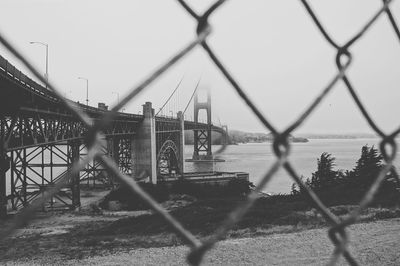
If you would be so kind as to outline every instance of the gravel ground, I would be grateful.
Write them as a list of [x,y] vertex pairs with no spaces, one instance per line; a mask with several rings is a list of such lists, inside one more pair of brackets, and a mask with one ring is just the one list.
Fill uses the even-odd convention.
[[[220,242],[214,249],[207,254],[204,260],[204,265],[323,265],[327,263],[333,250],[333,246],[328,238],[326,228],[309,230],[290,234],[275,234],[264,237],[233,239]],[[368,223],[357,224],[349,227],[351,252],[361,265],[400,265],[400,218],[384,220]],[[46,258],[46,256],[37,261],[15,261],[6,265],[44,265],[49,264],[56,265],[186,265],[185,261],[188,250],[185,246],[139,249],[127,252],[104,256],[97,256],[80,260],[59,261],[53,258]],[[342,259],[338,265],[347,265]]]

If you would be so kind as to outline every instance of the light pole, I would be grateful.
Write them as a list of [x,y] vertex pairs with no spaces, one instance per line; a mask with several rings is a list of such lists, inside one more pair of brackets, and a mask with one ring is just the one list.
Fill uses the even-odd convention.
[[88,79],[83,77],[78,77],[78,79],[81,79],[86,81],[86,105],[88,106],[89,99],[88,98]]
[[30,44],[38,44],[42,45],[46,47],[46,70],[45,74],[46,84],[46,89],[48,88],[48,84],[47,86],[48,80],[48,45],[47,43],[39,42],[30,42]]

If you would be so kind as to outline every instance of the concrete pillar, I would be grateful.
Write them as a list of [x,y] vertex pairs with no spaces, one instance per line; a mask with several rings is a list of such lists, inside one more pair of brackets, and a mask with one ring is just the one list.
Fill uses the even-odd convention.
[[157,182],[157,177],[156,144],[156,140],[155,117],[154,110],[151,102],[146,102],[143,106],[143,111],[144,119],[138,129],[132,143],[133,171],[135,178],[139,178],[143,173],[149,178],[151,183],[156,184]]
[[179,152],[179,158],[178,165],[180,173],[181,174],[185,173],[184,172],[184,164],[185,160],[184,155],[185,147],[185,143],[184,124],[184,116],[181,110],[177,114],[177,116],[179,120],[180,129],[179,134],[179,148],[178,146]]

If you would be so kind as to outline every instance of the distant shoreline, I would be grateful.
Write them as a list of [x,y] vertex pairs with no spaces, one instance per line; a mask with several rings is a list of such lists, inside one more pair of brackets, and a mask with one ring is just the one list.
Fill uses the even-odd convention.
[[358,134],[350,135],[342,134],[344,135],[336,134],[312,134],[299,134],[299,136],[309,139],[374,139],[379,138],[378,136],[371,134]]
[[[312,137],[308,138],[307,137],[307,141],[290,141],[290,143],[307,143],[311,141],[309,140],[354,140],[373,139],[379,139],[379,137],[341,137],[343,138],[337,137],[318,137],[310,138]],[[231,145],[235,145],[252,144],[256,144],[271,143],[273,142],[272,138],[271,140],[261,141],[257,141],[241,142],[229,144]]]

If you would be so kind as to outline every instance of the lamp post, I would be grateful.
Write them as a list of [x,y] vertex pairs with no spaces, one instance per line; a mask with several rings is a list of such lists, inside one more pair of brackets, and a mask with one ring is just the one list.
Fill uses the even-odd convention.
[[86,81],[86,105],[88,106],[89,99],[88,98],[88,79],[83,77],[78,77],[78,79],[81,79]]
[[46,84],[46,89],[48,88],[48,84],[47,86],[48,80],[48,45],[47,43],[39,42],[30,42],[30,44],[37,44],[42,45],[46,47],[46,70],[45,74]]

